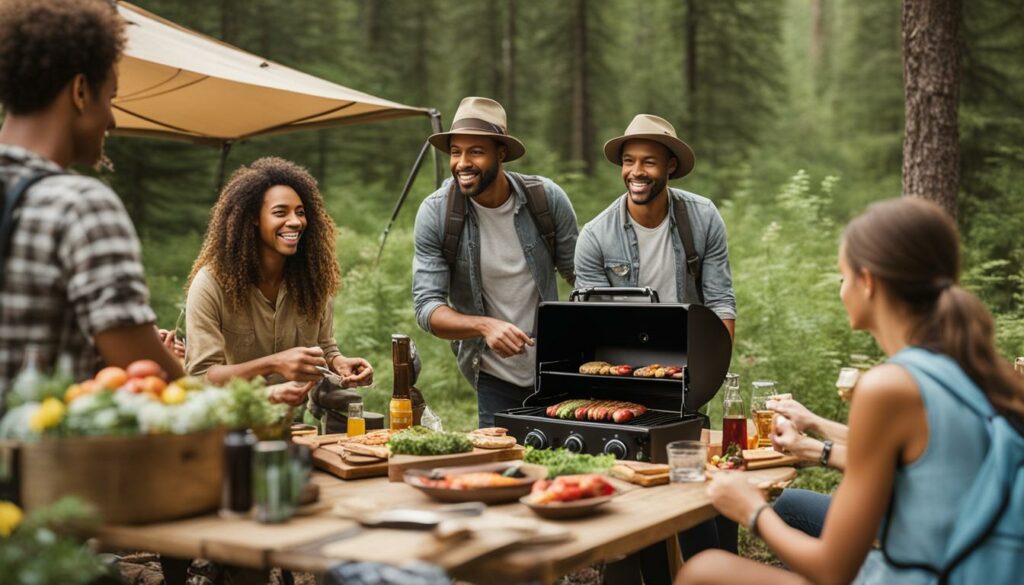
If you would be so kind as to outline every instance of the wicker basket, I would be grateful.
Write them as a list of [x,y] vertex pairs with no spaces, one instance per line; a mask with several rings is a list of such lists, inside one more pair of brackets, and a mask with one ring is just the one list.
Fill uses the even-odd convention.
[[184,435],[156,435],[125,437],[92,437],[53,439],[21,444],[20,449],[20,490],[22,502],[28,509],[49,504],[67,495],[75,495],[94,504],[105,522],[121,524],[136,524],[173,519],[215,510],[219,504],[221,491],[223,451],[223,431],[211,431]]

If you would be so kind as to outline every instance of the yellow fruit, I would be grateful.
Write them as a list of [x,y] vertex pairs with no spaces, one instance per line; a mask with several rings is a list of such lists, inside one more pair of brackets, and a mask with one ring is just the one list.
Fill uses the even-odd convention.
[[203,383],[201,378],[193,376],[184,376],[172,382],[187,391],[193,391],[203,389]]
[[29,427],[34,432],[38,432],[58,425],[63,418],[66,408],[63,402],[53,397],[44,400],[40,406],[31,416],[29,420]]
[[165,388],[162,393],[161,396],[162,401],[166,404],[173,405],[180,404],[184,402],[186,398],[186,390],[181,386],[176,383],[172,383]]
[[23,514],[21,509],[13,503],[6,501],[0,501],[0,536],[5,538],[10,536],[21,522],[23,518]]

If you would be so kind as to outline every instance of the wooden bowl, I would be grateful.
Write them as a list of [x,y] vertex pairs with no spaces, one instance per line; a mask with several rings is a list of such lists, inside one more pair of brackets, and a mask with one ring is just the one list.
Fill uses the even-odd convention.
[[[534,482],[546,478],[547,469],[543,466],[514,462],[503,462],[483,465],[429,469],[414,469],[406,471],[403,477],[404,481],[437,501],[450,503],[476,501],[492,504],[512,502],[529,493]],[[518,466],[526,476],[515,484],[506,486],[468,489],[461,490],[427,486],[420,484],[421,480],[434,474],[453,475],[481,472],[491,472],[502,473],[507,469]]]
[[548,519],[565,519],[582,517],[595,513],[599,507],[614,499],[615,494],[590,498],[567,502],[555,502],[547,504],[535,504],[531,502],[529,496],[524,496],[518,500],[540,517]]

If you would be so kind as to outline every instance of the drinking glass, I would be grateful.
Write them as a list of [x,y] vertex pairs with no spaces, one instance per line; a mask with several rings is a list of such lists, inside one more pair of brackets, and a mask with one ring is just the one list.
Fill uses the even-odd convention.
[[843,367],[840,371],[836,384],[837,389],[837,393],[841,400],[845,401],[849,401],[852,396],[852,392],[860,374],[860,369],[853,367]]
[[1017,357],[1014,366],[1017,373],[1024,375],[1024,357]]
[[771,446],[771,435],[774,412],[767,407],[767,402],[778,395],[775,381],[759,380],[752,383],[751,410],[755,424],[758,440],[757,444],[758,448]]
[[348,404],[347,419],[347,436],[353,437],[365,434],[365,423],[363,406],[363,402],[356,402]]
[[701,482],[705,480],[705,464],[707,456],[706,445],[698,441],[684,440],[672,442],[667,445],[668,464],[670,468],[670,479],[672,483],[691,482]]

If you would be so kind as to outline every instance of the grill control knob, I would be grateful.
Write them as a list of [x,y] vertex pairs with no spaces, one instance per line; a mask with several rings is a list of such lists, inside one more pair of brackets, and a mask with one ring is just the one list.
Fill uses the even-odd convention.
[[523,442],[525,446],[529,446],[535,449],[547,449],[549,445],[547,438],[543,432],[536,430],[531,430],[525,437]]
[[581,436],[574,434],[565,439],[564,446],[568,451],[575,453],[580,453],[584,452],[584,443]]
[[604,453],[613,455],[618,460],[626,459],[628,452],[626,445],[621,441],[617,439],[612,439],[605,444]]

